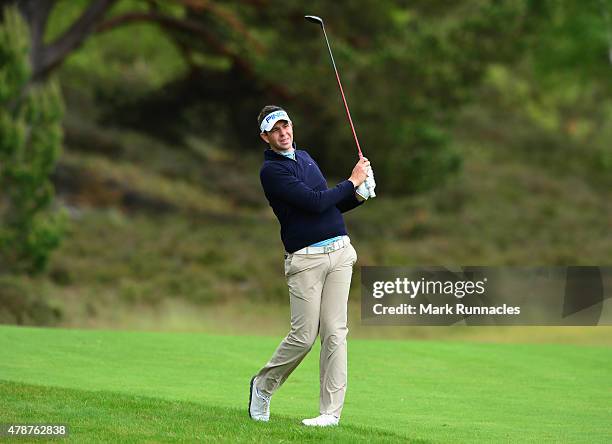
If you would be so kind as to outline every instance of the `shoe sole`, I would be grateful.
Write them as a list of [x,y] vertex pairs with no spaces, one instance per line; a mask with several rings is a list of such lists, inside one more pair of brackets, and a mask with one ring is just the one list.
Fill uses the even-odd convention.
[[253,392],[254,382],[256,378],[256,376],[255,376],[251,379],[250,384],[250,391],[249,398],[248,409],[249,417],[252,419],[254,419],[251,414],[250,409],[250,408],[252,401]]

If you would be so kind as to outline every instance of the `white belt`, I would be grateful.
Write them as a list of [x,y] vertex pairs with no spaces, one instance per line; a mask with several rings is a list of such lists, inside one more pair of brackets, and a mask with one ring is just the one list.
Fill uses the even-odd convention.
[[324,246],[311,246],[305,247],[299,250],[294,252],[293,254],[314,254],[329,253],[340,249],[346,246],[350,245],[350,240],[349,236],[344,235],[342,238],[334,242]]

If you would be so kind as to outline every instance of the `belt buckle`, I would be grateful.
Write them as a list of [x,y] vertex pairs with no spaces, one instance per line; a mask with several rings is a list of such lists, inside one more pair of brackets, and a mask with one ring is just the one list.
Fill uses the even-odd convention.
[[335,251],[334,244],[333,242],[332,244],[324,246],[323,249],[324,249],[324,253],[329,253],[333,251]]

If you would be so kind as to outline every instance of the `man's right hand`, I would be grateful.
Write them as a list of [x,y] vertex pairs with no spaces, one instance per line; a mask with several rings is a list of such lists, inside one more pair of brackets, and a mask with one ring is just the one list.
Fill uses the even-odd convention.
[[352,182],[355,188],[363,183],[366,179],[368,175],[368,168],[370,165],[369,159],[362,157],[357,163],[353,169],[352,173],[348,180]]

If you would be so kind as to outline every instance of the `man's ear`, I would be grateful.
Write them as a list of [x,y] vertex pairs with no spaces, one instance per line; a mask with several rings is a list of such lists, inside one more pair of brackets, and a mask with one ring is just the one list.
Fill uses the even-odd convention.
[[260,133],[260,137],[268,144],[269,144],[269,140],[268,136],[265,132],[261,132],[263,133]]

